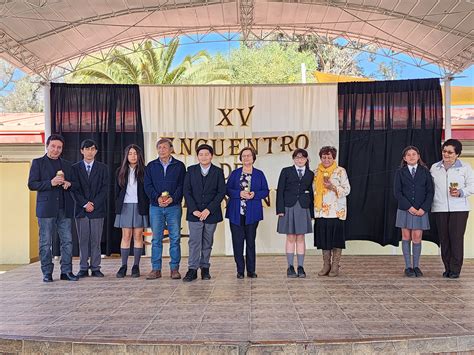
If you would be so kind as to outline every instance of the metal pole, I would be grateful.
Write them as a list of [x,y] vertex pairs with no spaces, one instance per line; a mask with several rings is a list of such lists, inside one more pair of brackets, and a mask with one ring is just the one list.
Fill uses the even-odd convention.
[[48,82],[43,84],[44,106],[44,111],[45,133],[44,131],[45,137],[45,141],[51,134],[51,110],[50,89],[50,83]]
[[305,63],[301,63],[301,81],[304,85],[306,82],[306,67]]
[[448,76],[444,78],[445,100],[444,104],[445,112],[445,140],[452,138],[451,119],[451,81],[453,78],[452,76]]

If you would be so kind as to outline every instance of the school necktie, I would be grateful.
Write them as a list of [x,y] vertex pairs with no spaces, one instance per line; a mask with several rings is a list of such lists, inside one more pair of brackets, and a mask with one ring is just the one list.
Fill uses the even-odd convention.
[[414,166],[411,171],[412,178],[414,178],[416,173],[416,169]]
[[86,167],[88,178],[90,176],[91,168],[91,166],[90,165],[86,165]]
[[298,176],[300,180],[302,179],[303,175],[302,171],[304,170],[301,169],[297,169],[298,171]]

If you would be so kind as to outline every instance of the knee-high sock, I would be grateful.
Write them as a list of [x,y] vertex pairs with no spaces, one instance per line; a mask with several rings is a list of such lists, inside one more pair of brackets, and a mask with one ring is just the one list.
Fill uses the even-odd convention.
[[419,243],[413,243],[413,267],[419,267],[419,263],[421,252],[422,247],[421,242]]
[[402,240],[402,250],[404,257],[406,268],[411,268],[411,245],[411,241],[409,240]]
[[134,248],[134,265],[139,265],[141,256],[142,254],[142,248]]
[[304,260],[305,254],[297,254],[298,266],[301,266],[302,267],[304,263]]
[[127,265],[129,255],[130,251],[130,248],[121,248],[121,255],[122,265]]
[[292,266],[294,261],[294,253],[286,253],[287,256],[288,266]]

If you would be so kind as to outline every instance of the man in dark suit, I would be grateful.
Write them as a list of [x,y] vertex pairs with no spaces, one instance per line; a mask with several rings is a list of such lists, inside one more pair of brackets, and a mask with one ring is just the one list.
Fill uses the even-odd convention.
[[186,275],[183,279],[184,282],[189,282],[197,279],[197,269],[201,267],[201,276],[203,280],[208,280],[211,278],[209,270],[210,266],[209,261],[212,249],[214,233],[216,229],[217,223],[223,220],[221,208],[221,203],[225,196],[226,190],[224,174],[222,170],[211,163],[213,156],[213,148],[206,144],[202,144],[196,150],[199,163],[189,167],[185,177],[183,191],[187,206],[187,214],[186,218],[189,225],[189,248],[188,271]]
[[80,256],[80,270],[77,275],[79,277],[85,277],[89,276],[88,270],[91,269],[91,276],[96,277],[104,277],[104,274],[100,271],[101,257],[101,240],[104,220],[106,213],[106,207],[108,188],[108,170],[106,165],[95,160],[98,149],[96,142],[91,139],[86,139],[81,144],[81,152],[83,159],[72,166],[78,185],[78,189],[73,192],[76,203],[75,209],[76,225],[79,242]]
[[39,253],[44,282],[52,282],[54,265],[52,261],[52,241],[53,235],[57,230],[60,240],[61,262],[61,280],[75,281],[79,279],[72,273],[72,244],[71,219],[73,215],[74,205],[70,191],[76,189],[77,185],[75,181],[70,162],[60,158],[64,145],[64,140],[62,136],[53,134],[46,140],[46,148],[47,152],[43,157],[32,160],[28,182],[29,189],[37,192],[36,211],[39,227]]

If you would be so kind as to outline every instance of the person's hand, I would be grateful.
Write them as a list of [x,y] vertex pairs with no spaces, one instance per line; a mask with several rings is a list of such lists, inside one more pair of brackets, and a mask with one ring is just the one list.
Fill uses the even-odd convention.
[[210,215],[210,211],[207,209],[205,209],[201,212],[200,221],[202,221],[206,220],[206,218]]
[[412,206],[408,211],[409,213],[413,215],[417,215],[418,210]]
[[425,214],[425,211],[421,208],[418,210],[416,215],[421,217],[422,216]]
[[459,197],[460,195],[460,191],[456,188],[450,188],[450,195],[453,197]]
[[164,197],[160,196],[159,198],[158,196],[158,203],[160,207],[167,207],[173,201],[171,196]]
[[248,199],[249,192],[243,190],[243,191],[240,192],[240,197],[244,199]]
[[193,215],[198,218],[202,218],[201,217],[202,212],[197,210],[193,212]]
[[64,180],[63,184],[62,185],[64,190],[66,190],[71,186],[71,182]]
[[165,200],[164,198],[163,205],[166,207],[172,203],[173,201],[172,197],[171,196],[167,197]]
[[277,216],[279,217],[283,217],[284,215],[284,213],[278,213]]
[[58,175],[60,176],[56,176],[51,180],[51,184],[54,188],[54,186],[58,186],[63,184],[65,180],[64,181],[64,176],[62,175]]
[[89,201],[89,203],[88,201],[85,207],[86,212],[90,213],[94,211],[94,206],[93,202]]
[[255,192],[251,191],[253,192],[249,192],[248,195],[248,199],[253,199],[255,195]]
[[336,187],[328,180],[324,180],[326,181],[323,181],[323,183],[326,189],[333,191],[336,191]]

